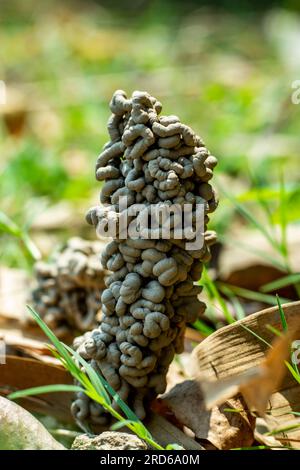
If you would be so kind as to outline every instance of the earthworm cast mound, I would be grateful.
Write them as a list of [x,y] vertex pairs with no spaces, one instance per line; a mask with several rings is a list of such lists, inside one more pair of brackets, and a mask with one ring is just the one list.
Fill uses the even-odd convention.
[[35,266],[35,286],[32,291],[30,302],[46,323],[60,339],[72,338],[94,328],[98,325],[97,319],[101,306],[101,295],[105,288],[104,278],[107,273],[100,265],[100,252],[104,245],[99,241],[90,242],[79,238],[71,238],[63,248],[55,254],[49,262],[38,262]]
[[[114,222],[116,230],[102,254],[102,267],[112,272],[106,281],[106,289],[101,293],[102,317],[100,326],[74,340],[74,347],[132,408],[141,420],[145,417],[148,403],[156,396],[165,391],[167,370],[175,354],[182,353],[186,323],[195,321],[206,307],[198,298],[202,288],[198,285],[204,263],[210,259],[210,245],[215,242],[215,233],[207,231],[208,214],[214,211],[217,205],[215,192],[210,183],[217,160],[209,152],[199,136],[175,116],[160,116],[162,104],[147,93],[136,91],[129,100],[124,91],[117,90],[110,101],[111,116],[107,126],[110,140],[104,147],[96,162],[96,179],[102,182],[100,199],[101,205],[91,208],[87,215],[87,221],[99,230],[109,227],[109,223]],[[178,217],[173,214],[169,217],[169,232],[164,232],[165,225],[160,218],[155,227],[136,223],[134,235],[124,234],[129,225],[138,220],[135,209],[142,206],[145,217],[174,206],[182,210],[188,205],[191,209],[190,218],[193,230],[202,215],[204,239],[198,249],[188,247],[192,237],[177,237]],[[107,418],[101,406],[91,401],[83,394],[79,394],[72,405],[72,411],[78,423],[104,423]],[[197,213],[197,207],[202,207],[203,213]],[[125,214],[127,223],[120,222]],[[119,202],[125,199],[126,208]]]

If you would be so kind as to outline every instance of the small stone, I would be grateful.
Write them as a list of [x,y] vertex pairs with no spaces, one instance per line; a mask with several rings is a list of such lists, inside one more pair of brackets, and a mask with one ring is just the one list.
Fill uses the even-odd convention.
[[101,433],[100,435],[91,435],[83,434],[75,438],[75,439],[72,445],[72,450],[147,450],[147,445],[140,439],[137,436],[126,433],[118,432],[109,431]]

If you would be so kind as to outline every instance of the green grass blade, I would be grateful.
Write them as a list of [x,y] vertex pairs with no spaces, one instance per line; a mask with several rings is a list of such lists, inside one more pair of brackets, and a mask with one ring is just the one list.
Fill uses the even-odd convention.
[[26,232],[23,232],[21,236],[21,240],[26,250],[35,261],[40,260],[42,256],[40,251],[33,241]]
[[241,320],[241,319],[245,318],[246,314],[244,309],[241,303],[237,297],[233,296],[231,299],[231,301],[235,310],[236,314],[237,320]]
[[285,314],[283,310],[279,296],[276,293],[276,297],[279,311],[280,315],[280,317],[282,325],[284,331],[287,331],[288,329],[288,325],[286,319]]
[[8,395],[8,399],[14,400],[20,398],[22,398],[28,396],[43,394],[58,392],[70,392],[75,393],[80,392],[84,392],[84,389],[78,386],[65,384],[52,384],[54,385],[50,385],[35,387],[15,392],[12,393]]
[[285,276],[281,277],[281,278],[271,282],[264,285],[260,288],[260,291],[264,293],[272,291],[286,287],[294,284],[300,282],[300,273],[294,273],[296,274],[292,274]]
[[15,237],[22,243],[25,250],[28,255],[34,260],[38,260],[41,258],[41,254],[39,250],[26,231],[21,229],[14,221],[7,216],[4,212],[0,211],[0,231],[6,233]]
[[[219,286],[221,292],[223,292],[224,288],[224,287],[231,290],[232,292],[238,296],[246,299],[253,300],[272,305],[277,305],[277,301],[276,296],[271,295],[258,292],[232,285],[220,282],[218,282],[218,286]],[[292,300],[281,297],[280,296],[280,300],[282,303],[286,303],[291,302],[291,301]]]
[[135,425],[135,421],[127,420],[123,419],[125,420],[119,421],[113,424],[110,428],[113,432],[114,431],[118,430],[130,424],[133,425]]
[[239,299],[234,295],[232,291],[225,286],[223,284],[222,291],[223,293],[228,296],[235,310],[237,319],[239,320],[243,319],[246,315],[246,314],[242,305]]
[[[78,353],[68,346],[61,343],[50,329],[43,321],[34,309],[28,306],[29,311],[42,330],[50,340],[56,349],[55,356],[59,358],[67,370],[69,370],[72,374],[85,388],[77,386],[65,385],[58,385],[39,387],[32,389],[21,391],[11,395],[11,397],[26,396],[30,394],[45,393],[52,391],[82,391],[93,400],[99,403],[114,417],[130,429],[156,449],[163,450],[164,448],[154,441],[148,430],[123,400],[119,396],[102,376],[95,371]],[[107,389],[115,401],[125,413],[127,420],[122,416],[112,407],[112,403],[108,394]],[[81,371],[75,362],[74,358],[84,367],[85,372]]]
[[216,300],[218,303],[228,324],[234,323],[236,321],[234,317],[233,317],[226,304],[226,303],[220,294],[218,290],[217,285],[213,282],[208,273],[206,269],[204,267],[201,281],[208,292],[210,298]]
[[274,238],[272,236],[268,231],[263,224],[259,222],[257,218],[251,214],[251,212],[247,209],[235,199],[235,197],[229,194],[223,190],[223,192],[225,195],[230,201],[234,206],[235,208],[243,217],[246,220],[258,230],[270,244],[270,245],[278,251],[279,247],[277,240]]
[[[283,329],[286,333],[288,330],[288,325],[286,319],[285,314],[283,309],[279,298],[278,295],[276,295],[277,299],[280,316],[281,321]],[[298,366],[298,364],[293,361],[293,356],[291,353],[291,357],[292,365],[296,375],[300,378],[300,374]]]
[[169,444],[166,446],[166,450],[186,450],[183,447],[177,444],[171,443],[173,444]]
[[[279,189],[277,188],[263,187],[257,187],[257,185],[254,189],[247,190],[237,195],[236,198],[240,203],[251,202],[256,202],[259,194],[259,196],[260,200],[267,201],[274,201],[278,200],[279,196]],[[292,190],[289,191],[292,192]]]
[[292,448],[287,446],[281,445],[268,446],[266,445],[261,445],[257,446],[247,447],[233,448],[229,450],[236,451],[241,451],[246,450],[244,451],[253,450],[261,450],[278,449],[283,449],[283,448],[287,449],[292,450]]
[[281,337],[282,336],[282,332],[281,332],[276,328],[269,324],[266,325],[266,326],[268,330],[272,332],[275,336]]
[[271,255],[267,254],[266,252],[246,243],[236,240],[232,240],[231,237],[224,235],[221,234],[217,236],[219,240],[222,241],[229,246],[236,247],[238,247],[247,252],[253,254],[255,254],[263,260],[264,260],[276,267],[280,270],[284,271],[288,271],[285,263]]
[[107,405],[111,406],[111,401],[106,391],[110,394],[112,399],[117,403],[120,408],[124,413],[127,419],[130,423],[134,423],[134,426],[138,426],[138,432],[140,436],[145,439],[152,439],[152,436],[143,424],[136,415],[124,401],[120,397],[118,394],[111,386],[101,375],[96,373],[92,367],[75,351],[73,351],[70,347],[66,346],[69,351],[75,356],[78,361],[82,364],[90,378],[92,383],[102,398],[106,397],[105,398]]
[[266,433],[267,436],[273,436],[282,433],[289,433],[287,432],[293,431],[300,428],[300,423],[294,423],[296,424],[291,424],[287,426],[283,426],[285,427],[275,429]]
[[240,326],[244,329],[250,333],[260,341],[262,342],[269,347],[272,347],[270,343],[269,343],[263,338],[256,333],[252,330],[241,323],[238,325]]
[[85,369],[86,373],[89,377],[91,382],[95,389],[102,398],[107,404],[111,406],[111,401],[109,396],[106,390],[108,384],[107,383],[100,374],[97,373],[88,362],[83,359],[78,352],[66,345],[64,346],[76,359]]
[[68,366],[64,359],[59,354],[56,350],[55,348],[50,345],[47,345],[53,356],[57,358],[62,364],[65,368],[67,370],[70,372],[72,376],[84,386],[88,389],[91,389],[91,385],[92,386],[90,381],[86,375],[77,365],[74,360],[74,368],[76,368],[76,376],[71,372],[69,371]]
[[279,208],[279,218],[281,233],[281,238],[280,247],[282,255],[288,264],[288,254],[287,231],[287,225],[288,227],[287,218],[288,209],[287,206],[287,201],[285,185],[284,174],[281,170],[280,179],[280,195],[279,199],[280,203]]
[[44,322],[38,314],[32,307],[27,305],[29,312],[45,334],[49,339],[55,347],[58,353],[63,359],[65,362],[65,366],[68,370],[77,380],[81,381],[82,376],[82,372],[77,366],[72,357],[62,343],[58,339],[48,326]]
[[5,212],[0,211],[0,230],[5,233],[12,235],[16,237],[20,237],[21,235],[21,231],[17,224],[4,213]]
[[293,377],[296,381],[296,382],[300,384],[300,376],[299,374],[295,369],[289,362],[285,361],[285,363],[288,369],[292,375]]
[[199,319],[197,319],[192,325],[194,328],[205,336],[209,336],[211,334],[216,330],[214,329]]
[[259,182],[256,176],[253,172],[250,166],[248,166],[248,170],[253,189],[256,195],[256,203],[258,200],[258,202],[265,214],[269,224],[270,229],[273,230],[274,226],[272,212],[271,208],[269,204],[269,198],[263,197],[259,187]]
[[225,408],[221,410],[224,412],[238,413],[242,413],[246,410],[242,408],[241,409],[231,408]]

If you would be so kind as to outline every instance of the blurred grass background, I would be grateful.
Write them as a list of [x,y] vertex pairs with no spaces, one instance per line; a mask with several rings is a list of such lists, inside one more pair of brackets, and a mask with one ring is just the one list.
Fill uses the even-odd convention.
[[[225,236],[234,224],[245,225],[231,198],[222,194],[223,190],[245,205],[259,221],[262,206],[257,203],[258,198],[268,205],[273,226],[280,225],[280,179],[285,181],[285,222],[296,224],[300,216],[299,155],[300,107],[291,103],[292,83],[300,77],[300,5],[293,1],[261,3],[256,1],[244,5],[240,2],[154,1],[85,1],[79,2],[0,0],[0,79],[7,85],[7,104],[0,106],[0,189],[1,209],[19,228],[29,231],[43,254],[47,255],[58,242],[71,235],[81,235],[94,238],[94,231],[83,221],[86,210],[97,202],[99,187],[94,178],[94,166],[96,158],[107,138],[106,123],[109,114],[108,102],[115,89],[125,89],[129,94],[136,89],[147,90],[163,102],[163,112],[178,115],[201,135],[212,153],[220,159],[215,182],[221,189],[221,204],[210,225]],[[0,234],[0,264],[16,267],[32,267],[32,261],[19,243],[3,230]]]

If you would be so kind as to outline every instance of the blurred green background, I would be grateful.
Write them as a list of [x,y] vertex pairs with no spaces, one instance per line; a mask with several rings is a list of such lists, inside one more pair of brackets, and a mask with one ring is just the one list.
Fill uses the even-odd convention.
[[[135,89],[147,90],[163,102],[163,112],[179,115],[182,121],[192,126],[203,138],[211,152],[219,158],[215,184],[220,187],[221,203],[210,224],[223,236],[230,234],[233,226],[246,226],[250,220],[241,216],[240,203],[258,220],[262,220],[266,213],[272,228],[298,222],[300,213],[299,160],[300,107],[291,103],[292,83],[300,77],[300,6],[295,2],[255,2],[139,1],[84,1],[80,2],[0,0],[0,79],[6,83],[6,104],[0,105],[0,181],[1,217],[0,222],[1,264],[16,267],[31,267],[30,248],[23,236],[28,231],[44,256],[59,242],[72,234],[95,238],[94,230],[85,225],[84,215],[87,209],[98,202],[99,186],[94,178],[94,166],[96,158],[107,138],[106,123],[109,113],[108,102],[115,89],[125,89],[129,95]],[[284,215],[282,204],[284,180]]]

